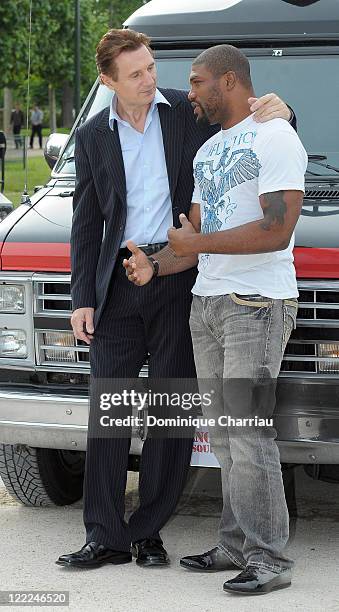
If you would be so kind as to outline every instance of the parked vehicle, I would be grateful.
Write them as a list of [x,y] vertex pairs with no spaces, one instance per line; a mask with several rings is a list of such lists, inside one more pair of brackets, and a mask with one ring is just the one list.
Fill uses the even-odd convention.
[[[173,0],[169,2],[155,0],[146,4],[127,20],[126,26],[150,34],[155,52],[160,86],[187,89],[191,60],[204,48],[224,42],[239,46],[248,56],[257,95],[274,90],[293,107],[297,116],[299,134],[309,154],[304,205],[296,232],[295,260],[300,296],[298,323],[287,346],[278,383],[276,416],[281,462],[291,464],[303,464],[311,475],[339,482],[339,122],[338,114],[339,84],[339,46],[338,39],[339,5],[337,0],[327,0],[326,5],[316,0],[202,0]],[[1,259],[0,288],[0,474],[9,492],[23,503],[32,505],[69,504],[81,497],[85,455],[88,412],[89,347],[74,338],[70,324],[70,249],[69,242],[75,181],[74,136],[77,127],[110,103],[111,92],[96,81],[69,136],[53,135],[47,145],[46,156],[53,170],[49,182],[0,223]],[[192,465],[218,466],[209,448],[208,431],[198,431],[192,455]],[[137,468],[144,432],[140,431],[132,438],[131,467]],[[140,375],[147,376],[146,363]]]

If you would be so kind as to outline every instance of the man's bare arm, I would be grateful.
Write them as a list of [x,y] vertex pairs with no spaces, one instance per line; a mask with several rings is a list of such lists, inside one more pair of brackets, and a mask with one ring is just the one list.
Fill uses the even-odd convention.
[[278,251],[287,248],[301,211],[303,199],[303,192],[298,190],[286,190],[262,194],[259,199],[263,212],[264,218],[227,230],[205,234],[201,233],[184,237],[181,235],[182,229],[169,231],[169,245],[177,255],[185,256],[191,254],[207,253],[218,254],[254,254]]
[[197,265],[198,258],[196,254],[185,256],[177,256],[173,250],[167,245],[166,247],[154,255],[153,257],[159,264],[159,269],[158,276],[164,276],[181,272],[191,268]]
[[[162,276],[179,272],[186,270],[197,265],[198,260],[197,255],[192,255],[181,257],[176,255],[174,251],[173,251],[168,244],[166,247],[157,253],[154,257],[159,263],[159,276]],[[199,233],[201,224],[200,206],[192,202],[189,215],[189,221],[193,227],[196,233]]]
[[[130,258],[123,261],[123,265],[126,270],[126,274],[129,280],[135,284],[141,286],[148,283],[153,278],[153,268],[146,255],[131,241],[127,241],[127,245],[132,254]],[[168,245],[163,249],[152,256],[159,264],[159,268],[158,277],[181,272],[196,266],[198,259],[196,255],[191,255],[183,257],[177,256]],[[189,223],[185,217],[186,223],[186,232],[193,233],[200,230],[200,207],[196,204],[192,204]]]

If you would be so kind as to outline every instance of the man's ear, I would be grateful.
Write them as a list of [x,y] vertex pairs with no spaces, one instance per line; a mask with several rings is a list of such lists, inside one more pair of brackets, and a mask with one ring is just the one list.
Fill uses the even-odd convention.
[[112,80],[106,75],[102,73],[100,73],[99,78],[101,84],[104,85],[110,89],[114,89],[113,88]]
[[234,71],[227,71],[223,76],[225,85],[227,89],[227,90],[231,90],[235,87],[237,80],[237,79],[236,75]]

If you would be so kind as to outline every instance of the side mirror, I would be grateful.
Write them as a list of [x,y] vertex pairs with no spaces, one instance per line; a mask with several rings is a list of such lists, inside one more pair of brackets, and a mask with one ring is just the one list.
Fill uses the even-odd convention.
[[52,170],[58,159],[60,153],[69,137],[69,134],[56,133],[52,133],[48,138],[45,145],[44,150],[44,156],[47,163]]
[[13,203],[0,192],[0,222],[8,215],[13,211]]

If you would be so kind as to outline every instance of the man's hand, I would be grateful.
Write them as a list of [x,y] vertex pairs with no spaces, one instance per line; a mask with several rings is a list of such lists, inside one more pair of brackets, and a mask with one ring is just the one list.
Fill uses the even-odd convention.
[[73,330],[74,335],[76,339],[83,340],[88,346],[93,338],[94,328],[93,322],[94,308],[90,307],[76,309],[72,314],[71,319],[71,323]]
[[123,265],[126,271],[126,276],[130,281],[139,286],[147,284],[153,278],[153,268],[145,253],[130,240],[129,239],[126,243],[128,249],[131,251],[132,255],[128,260],[126,259],[123,260]]
[[183,213],[178,216],[182,225],[181,229],[171,228],[168,231],[168,235],[169,247],[174,251],[177,256],[184,256],[191,255],[193,252],[190,247],[189,240],[190,237],[197,234],[193,226]]
[[248,100],[251,112],[255,113],[253,118],[259,122],[264,122],[276,118],[281,118],[289,121],[291,116],[291,112],[287,105],[274,93],[269,93],[259,98],[251,97]]

